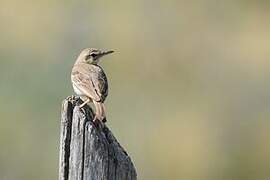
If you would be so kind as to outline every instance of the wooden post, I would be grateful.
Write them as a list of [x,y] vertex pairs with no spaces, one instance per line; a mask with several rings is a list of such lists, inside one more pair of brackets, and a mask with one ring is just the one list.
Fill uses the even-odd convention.
[[79,98],[69,97],[64,100],[62,105],[60,135],[60,148],[59,171],[59,180],[136,180],[137,176],[135,168],[130,158],[123,148],[122,148],[106,125],[102,126],[96,126],[92,121],[94,116],[92,109],[88,106],[86,106],[81,110],[77,104],[82,103],[77,99]]

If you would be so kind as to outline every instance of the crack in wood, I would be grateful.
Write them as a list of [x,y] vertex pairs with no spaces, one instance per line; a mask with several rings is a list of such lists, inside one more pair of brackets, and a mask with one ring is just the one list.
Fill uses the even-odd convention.
[[126,152],[121,146],[106,125],[96,126],[93,122],[94,115],[92,109],[86,105],[82,111],[78,106],[81,101],[79,98],[73,97],[64,99],[62,106],[60,134],[60,147],[59,170],[59,180],[136,180],[137,176],[135,168],[130,158]]

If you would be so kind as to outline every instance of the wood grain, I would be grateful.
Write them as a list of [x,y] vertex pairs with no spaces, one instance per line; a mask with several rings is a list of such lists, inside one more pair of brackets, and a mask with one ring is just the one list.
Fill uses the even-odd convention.
[[63,101],[62,106],[60,132],[60,147],[59,170],[59,180],[137,180],[137,173],[131,159],[106,125],[95,125],[92,120],[94,116],[91,108],[87,105],[82,110],[78,106],[81,102],[77,97],[68,97]]

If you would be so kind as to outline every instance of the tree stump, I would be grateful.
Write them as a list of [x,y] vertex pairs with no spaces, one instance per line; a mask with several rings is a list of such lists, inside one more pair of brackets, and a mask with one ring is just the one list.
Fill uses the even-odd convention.
[[106,125],[95,125],[93,122],[94,115],[92,109],[88,106],[86,106],[82,109],[78,106],[81,102],[78,97],[69,97],[64,100],[62,105],[60,135],[60,148],[59,171],[59,180],[136,180],[137,176],[135,168],[130,158],[124,149],[122,148]]

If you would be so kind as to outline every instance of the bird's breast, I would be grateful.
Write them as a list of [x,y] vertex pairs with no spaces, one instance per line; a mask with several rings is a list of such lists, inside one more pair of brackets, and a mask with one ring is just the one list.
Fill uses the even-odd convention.
[[74,83],[72,84],[73,86],[73,88],[76,94],[80,96],[85,96],[85,94],[78,89]]

